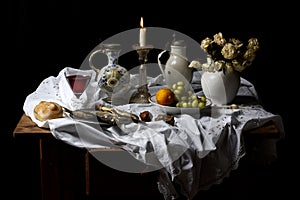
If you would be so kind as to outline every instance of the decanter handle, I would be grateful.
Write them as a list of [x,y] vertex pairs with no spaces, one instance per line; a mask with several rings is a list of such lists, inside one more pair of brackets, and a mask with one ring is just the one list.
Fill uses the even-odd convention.
[[104,50],[100,49],[98,50],[97,50],[91,53],[90,57],[89,55],[89,61],[88,59],[89,63],[90,68],[91,68],[99,74],[100,73],[100,69],[99,69],[94,65],[93,60],[94,56],[99,53],[100,53],[104,54]]

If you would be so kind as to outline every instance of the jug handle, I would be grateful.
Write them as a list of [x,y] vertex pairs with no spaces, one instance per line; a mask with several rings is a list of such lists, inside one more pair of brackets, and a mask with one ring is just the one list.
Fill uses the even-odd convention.
[[89,63],[90,68],[91,68],[99,74],[100,73],[100,69],[96,68],[93,63],[93,59],[96,54],[99,53],[103,53],[103,51],[104,50],[101,49],[97,50],[91,53],[90,57],[89,55],[89,61],[88,59]]
[[162,65],[161,61],[160,60],[161,56],[168,50],[166,50],[162,51],[162,52],[158,54],[158,58],[157,61],[160,69],[162,73],[164,80],[165,78],[165,65]]

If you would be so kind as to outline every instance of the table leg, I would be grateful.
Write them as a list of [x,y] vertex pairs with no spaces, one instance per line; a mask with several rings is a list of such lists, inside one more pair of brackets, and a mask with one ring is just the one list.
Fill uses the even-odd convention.
[[39,142],[40,144],[40,164],[42,199],[45,200],[72,200],[86,197],[86,187],[85,183],[86,179],[85,168],[85,156],[86,150],[75,147],[67,144],[61,141],[54,139],[45,138],[41,138]]

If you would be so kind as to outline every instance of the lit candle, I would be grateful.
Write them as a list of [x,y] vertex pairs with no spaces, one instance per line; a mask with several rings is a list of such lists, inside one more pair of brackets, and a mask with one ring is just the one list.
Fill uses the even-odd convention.
[[140,27],[139,42],[140,46],[142,47],[146,45],[146,28],[144,28],[143,20],[143,16],[142,18],[141,16],[140,25],[141,29]]

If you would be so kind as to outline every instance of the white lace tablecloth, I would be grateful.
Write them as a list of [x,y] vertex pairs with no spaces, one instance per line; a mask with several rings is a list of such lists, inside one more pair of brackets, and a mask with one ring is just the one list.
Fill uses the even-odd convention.
[[[30,117],[39,127],[49,127],[54,137],[76,147],[89,149],[94,148],[120,148],[125,150],[152,170],[160,170],[160,176],[158,182],[158,188],[163,195],[165,199],[175,199],[181,194],[191,200],[199,190],[208,188],[212,185],[218,183],[238,166],[239,160],[245,153],[242,132],[248,130],[262,126],[266,123],[272,121],[283,136],[284,132],[281,116],[270,113],[258,105],[236,109],[231,109],[215,107],[209,108],[200,113],[200,118],[185,114],[175,115],[175,126],[168,124],[161,120],[144,123],[133,123],[116,126],[97,126],[77,121],[68,117],[61,118],[40,122],[33,115],[34,106],[42,100],[54,101],[71,110],[76,109],[66,100],[71,96],[63,96],[65,90],[63,70],[56,76],[51,76],[45,79],[25,100],[23,108],[26,115]],[[119,109],[127,111],[137,115],[146,110],[153,114],[153,119],[163,112],[160,107],[150,104],[128,104],[115,106]],[[96,82],[92,81],[85,95],[87,102],[83,107],[92,107],[99,102],[103,103],[99,96],[99,89]],[[238,97],[247,97],[258,100],[257,94],[253,85],[242,77]],[[149,93],[154,94],[164,83],[161,75],[153,78],[148,76]],[[200,94],[201,90],[200,80],[201,74],[195,71],[192,85],[196,92]],[[132,89],[138,81],[137,76],[131,75]],[[127,91],[127,96],[132,93]]]

